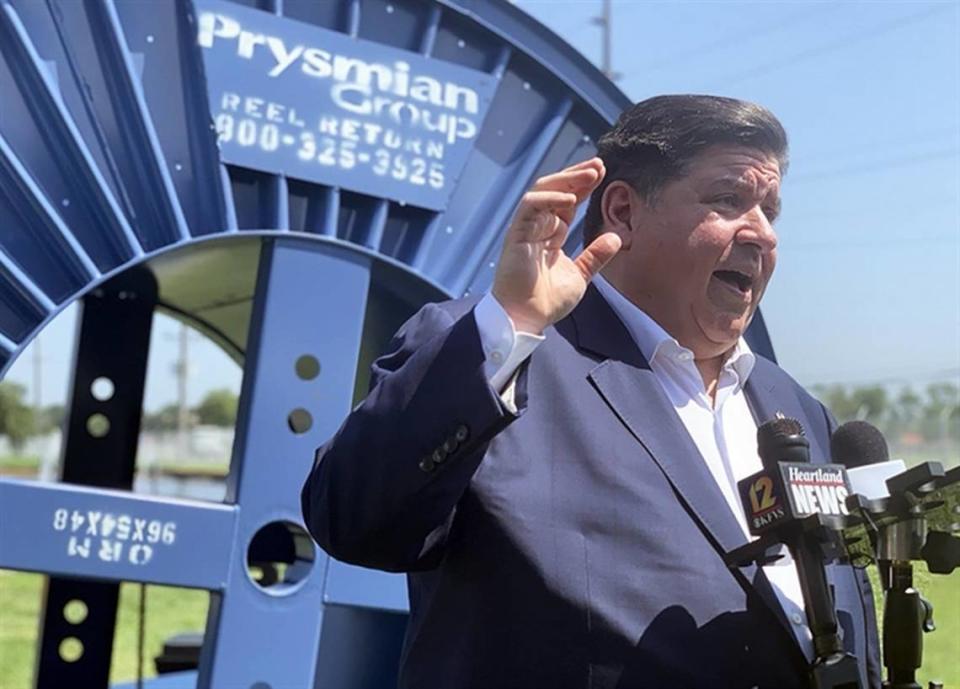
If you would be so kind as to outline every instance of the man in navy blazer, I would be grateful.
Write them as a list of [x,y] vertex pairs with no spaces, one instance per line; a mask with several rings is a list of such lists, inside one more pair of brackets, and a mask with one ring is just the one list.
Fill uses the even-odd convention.
[[[411,613],[402,657],[401,686],[422,689],[486,688],[803,687],[811,651],[792,563],[730,569],[722,556],[748,540],[734,482],[757,469],[755,426],[780,414],[800,420],[810,441],[812,462],[829,461],[830,414],[776,365],[750,352],[742,338],[774,268],[780,179],[786,164],[786,137],[778,121],[762,107],[730,99],[702,96],[669,96],[647,100],[631,108],[599,143],[599,157],[540,179],[523,200],[507,233],[493,288],[485,297],[427,305],[402,327],[374,367],[371,391],[319,454],[302,493],[305,522],[318,543],[333,556],[355,564],[408,574]],[[879,687],[878,642],[870,586],[861,570],[831,564],[827,569],[845,648],[859,658],[863,687]],[[573,260],[561,251],[577,206],[590,195],[583,251]]]

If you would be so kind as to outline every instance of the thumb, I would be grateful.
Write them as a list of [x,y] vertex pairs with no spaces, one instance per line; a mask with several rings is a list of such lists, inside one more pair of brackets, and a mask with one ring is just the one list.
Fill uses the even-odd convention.
[[616,254],[622,246],[622,239],[615,232],[605,232],[592,241],[590,245],[584,248],[574,262],[580,271],[585,281],[590,281]]

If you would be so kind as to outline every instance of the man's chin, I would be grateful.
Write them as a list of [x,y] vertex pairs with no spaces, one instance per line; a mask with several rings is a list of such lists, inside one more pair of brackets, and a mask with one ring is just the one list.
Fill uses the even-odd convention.
[[701,323],[700,329],[711,348],[718,354],[727,352],[735,346],[746,329],[752,314],[748,315],[741,315],[735,318],[721,318],[709,323]]

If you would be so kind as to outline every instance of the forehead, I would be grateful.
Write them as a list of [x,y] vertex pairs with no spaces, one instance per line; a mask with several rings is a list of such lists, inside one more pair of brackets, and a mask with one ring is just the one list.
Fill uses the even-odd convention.
[[774,156],[755,149],[736,146],[716,146],[707,149],[693,159],[687,167],[686,178],[697,185],[728,184],[739,186],[748,186],[759,191],[775,191],[779,189],[781,175],[779,163]]

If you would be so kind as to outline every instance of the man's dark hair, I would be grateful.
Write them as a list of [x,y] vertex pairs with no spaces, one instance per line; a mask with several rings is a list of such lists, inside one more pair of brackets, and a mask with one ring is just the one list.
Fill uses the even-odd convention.
[[693,159],[707,148],[719,144],[742,145],[775,157],[779,162],[781,174],[785,173],[787,164],[787,137],[782,125],[771,112],[759,105],[726,97],[699,95],[668,95],[654,97],[640,102],[624,112],[610,131],[598,140],[598,154],[606,166],[606,177],[591,196],[584,224],[584,243],[588,244],[597,236],[602,226],[600,202],[608,185],[615,180],[623,180],[630,184],[645,202],[655,204],[657,193],[665,183],[682,176]]

